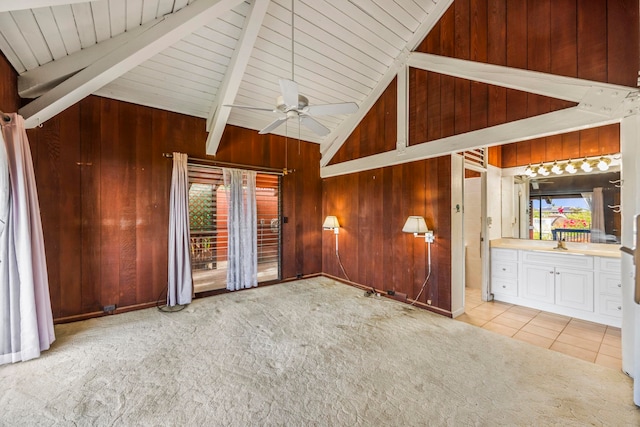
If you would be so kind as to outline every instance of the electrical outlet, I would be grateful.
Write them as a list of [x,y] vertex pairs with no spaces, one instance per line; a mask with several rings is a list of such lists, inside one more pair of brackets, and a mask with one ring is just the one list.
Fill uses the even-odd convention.
[[115,303],[110,305],[107,305],[103,307],[103,312],[111,312],[115,311],[116,307]]

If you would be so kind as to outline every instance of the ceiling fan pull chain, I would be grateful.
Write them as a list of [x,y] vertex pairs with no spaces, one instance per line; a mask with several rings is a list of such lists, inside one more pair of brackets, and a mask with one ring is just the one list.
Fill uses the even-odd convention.
[[300,155],[301,136],[301,118],[299,115],[298,120],[298,155]]

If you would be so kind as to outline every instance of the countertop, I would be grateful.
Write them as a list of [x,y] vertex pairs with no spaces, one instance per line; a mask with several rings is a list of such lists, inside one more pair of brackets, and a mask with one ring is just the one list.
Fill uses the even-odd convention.
[[495,248],[516,249],[538,251],[547,251],[556,253],[577,254],[606,257],[617,258],[621,257],[620,245],[613,244],[565,242],[567,250],[558,249],[554,249],[558,243],[554,241],[545,241],[508,238],[496,239],[490,241],[490,247]]

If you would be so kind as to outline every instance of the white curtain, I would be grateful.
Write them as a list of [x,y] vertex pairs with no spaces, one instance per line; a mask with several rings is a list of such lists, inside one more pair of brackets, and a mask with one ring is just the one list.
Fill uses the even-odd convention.
[[173,165],[170,198],[168,265],[168,280],[167,305],[171,306],[189,304],[192,300],[193,289],[190,252],[190,242],[188,196],[188,177],[187,164],[188,156],[183,153],[173,152]]
[[591,236],[591,243],[602,243],[606,242],[605,229],[604,209],[603,194],[603,187],[598,187],[593,190],[591,209],[592,213]]
[[35,178],[29,145],[22,117],[14,113],[9,115],[11,122],[2,121],[2,140],[0,144],[0,323],[0,364],[24,361],[38,357],[42,351],[47,350],[55,339],[41,220]]
[[256,195],[256,172],[224,168],[223,173],[229,207],[227,226],[228,230],[228,243],[227,290],[235,290],[257,286],[257,218]]

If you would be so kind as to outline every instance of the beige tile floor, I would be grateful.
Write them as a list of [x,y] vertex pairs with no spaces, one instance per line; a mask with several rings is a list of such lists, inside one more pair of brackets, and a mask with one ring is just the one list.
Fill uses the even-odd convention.
[[619,328],[604,325],[524,307],[496,301],[488,302],[482,302],[480,290],[467,288],[465,295],[465,313],[455,319],[510,337],[538,346],[556,351],[591,362],[617,369],[621,369],[621,334]]

